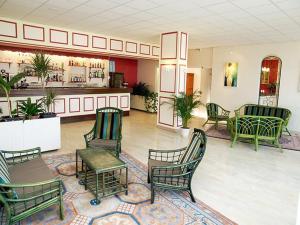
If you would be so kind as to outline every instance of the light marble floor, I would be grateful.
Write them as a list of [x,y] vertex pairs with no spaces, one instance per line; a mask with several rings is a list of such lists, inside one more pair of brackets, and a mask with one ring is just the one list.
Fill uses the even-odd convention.
[[[297,205],[300,187],[300,152],[286,150],[281,154],[277,149],[261,146],[258,152],[254,151],[253,146],[243,143],[239,143],[232,149],[228,141],[214,138],[208,138],[207,150],[203,159],[195,173],[192,185],[195,196],[216,210],[238,223],[244,225],[294,225],[296,221]],[[181,138],[179,134],[169,131],[161,129],[156,126],[156,115],[135,111],[131,111],[131,115],[124,118],[122,148],[131,155],[142,162],[147,163],[148,151],[149,148],[160,149],[172,149],[184,146],[188,141]],[[76,148],[84,148],[83,134],[89,131],[93,125],[93,121],[62,124],[62,149],[54,152],[46,153],[47,154],[57,154],[74,153]],[[203,121],[200,119],[192,119],[191,127],[201,127]]]

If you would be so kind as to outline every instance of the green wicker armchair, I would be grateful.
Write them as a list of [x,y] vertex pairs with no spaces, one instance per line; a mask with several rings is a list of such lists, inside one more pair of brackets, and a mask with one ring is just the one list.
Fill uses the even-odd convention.
[[246,115],[242,116],[236,116],[235,118],[228,121],[232,140],[231,148],[236,143],[237,139],[248,139],[252,140],[255,144],[255,149],[257,152],[259,141],[266,141],[278,147],[282,151],[281,144],[280,146],[279,140],[282,130],[282,126],[284,122],[281,118],[276,117],[258,116],[251,116]]
[[195,128],[188,146],[187,147],[175,150],[149,150],[148,169],[148,183],[151,183],[151,203],[155,202],[154,201],[154,194],[155,188],[170,190],[175,190],[188,191],[190,195],[193,202],[195,202],[191,187],[191,183],[193,175],[197,167],[201,161],[203,157],[205,152],[207,139],[204,131]]
[[41,157],[41,152],[40,148],[35,148],[33,149],[18,151],[0,151],[0,204],[4,209],[4,214],[1,219],[2,224],[14,224],[28,217],[53,205],[58,204],[60,211],[60,217],[62,221],[64,217],[63,209],[62,181],[54,176]]
[[[208,119],[207,120],[203,125],[204,126],[207,124],[215,124],[215,127],[218,128],[218,126],[219,122],[223,121],[227,121],[229,118],[230,111],[226,110],[219,105],[215,103],[207,103],[206,106]],[[213,121],[214,122],[209,122],[209,121]]]
[[121,151],[122,127],[122,123],[123,111],[117,108],[109,107],[101,108],[96,110],[96,120],[93,129],[88,133],[84,135],[85,140],[87,148],[104,148],[107,150],[111,150],[118,158]]

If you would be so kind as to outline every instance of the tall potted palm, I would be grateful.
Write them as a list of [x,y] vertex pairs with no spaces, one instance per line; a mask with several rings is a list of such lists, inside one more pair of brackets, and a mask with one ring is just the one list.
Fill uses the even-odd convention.
[[31,60],[31,63],[36,74],[41,80],[42,84],[42,88],[44,89],[45,85],[45,79],[47,78],[49,71],[50,67],[51,59],[42,52],[39,52],[35,53]]
[[25,77],[25,74],[23,73],[19,73],[14,76],[8,81],[1,76],[0,77],[0,88],[2,89],[6,96],[7,104],[8,102],[8,108],[9,116],[11,119],[12,115],[12,112],[10,100],[10,94],[12,89],[21,79]]
[[174,95],[174,109],[178,117],[179,116],[180,117],[182,121],[181,134],[183,137],[187,137],[189,134],[190,128],[188,127],[188,123],[191,118],[192,118],[192,114],[193,110],[199,107],[202,103],[200,100],[201,93],[200,91],[196,91],[190,95],[187,95],[187,94],[183,92],[179,93],[179,95]]
[[42,100],[45,110],[45,112],[41,113],[40,116],[42,118],[47,118],[56,117],[56,112],[55,114],[52,110],[51,112],[51,105],[55,104],[55,100],[56,94],[52,89],[50,89],[46,91],[46,95],[42,98]]

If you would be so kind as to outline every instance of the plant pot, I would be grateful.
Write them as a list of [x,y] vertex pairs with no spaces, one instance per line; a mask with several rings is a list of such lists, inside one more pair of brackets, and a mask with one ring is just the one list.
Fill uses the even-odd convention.
[[39,119],[41,117],[38,115],[33,115],[35,116],[31,116],[31,118],[26,118],[30,120],[35,119]]
[[52,112],[47,112],[49,113],[42,113],[40,114],[40,118],[51,118],[56,117],[56,113]]
[[185,128],[181,127],[180,130],[179,130],[182,137],[187,138],[188,137],[190,132],[190,128]]
[[19,116],[9,117],[11,116],[3,116],[2,118],[1,116],[0,122],[5,122],[16,121],[23,120],[23,118]]

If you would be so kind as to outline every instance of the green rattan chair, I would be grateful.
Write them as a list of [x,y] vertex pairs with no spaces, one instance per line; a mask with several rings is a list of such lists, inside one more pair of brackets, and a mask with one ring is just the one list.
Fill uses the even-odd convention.
[[[228,122],[227,121],[229,118],[230,111],[226,110],[219,105],[215,103],[207,103],[206,106],[208,119],[207,120],[203,125],[204,126],[207,124],[215,124],[215,127],[218,128],[218,126],[219,122],[224,121]],[[208,122],[211,121],[213,122]]]
[[197,167],[201,161],[204,155],[206,147],[207,140],[204,131],[195,128],[188,146],[187,147],[175,150],[149,150],[148,169],[148,183],[151,183],[151,203],[155,202],[154,201],[154,192],[156,188],[168,190],[175,190],[188,191],[190,195],[193,202],[195,202],[191,187],[191,183],[193,175]]
[[231,148],[236,143],[237,139],[248,139],[252,140],[255,144],[255,150],[258,151],[258,146],[260,141],[266,141],[278,147],[282,151],[281,144],[280,146],[279,140],[282,130],[282,126],[284,121],[280,118],[276,117],[258,116],[252,116],[245,115],[241,116],[236,116],[234,120],[232,119],[227,122],[232,123],[229,127],[230,127],[230,131],[232,139]]
[[117,108],[109,107],[101,108],[96,110],[96,120],[93,129],[88,133],[84,135],[85,140],[87,148],[103,148],[107,150],[110,150],[118,157],[121,150],[122,128],[122,123],[123,111]]
[[14,224],[40,211],[44,210],[53,205],[59,204],[60,218],[62,221],[64,217],[63,206],[62,181],[54,176],[41,157],[41,152],[40,148],[36,148],[32,149],[19,151],[0,151],[0,204],[4,209],[4,213],[1,217],[1,224]]

